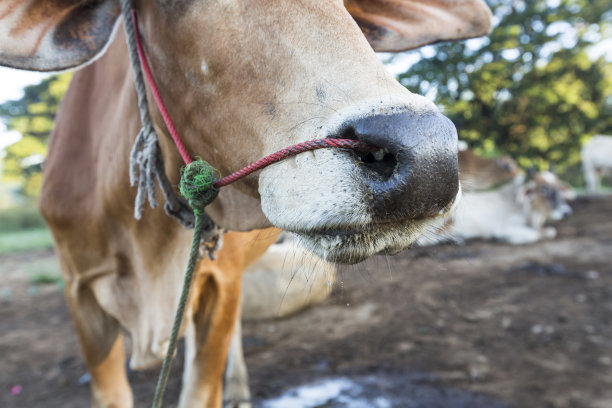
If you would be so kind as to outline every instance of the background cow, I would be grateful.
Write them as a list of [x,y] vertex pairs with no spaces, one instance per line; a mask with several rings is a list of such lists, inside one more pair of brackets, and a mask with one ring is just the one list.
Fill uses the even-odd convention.
[[598,191],[601,183],[601,179],[604,174],[612,172],[612,136],[600,135],[596,135],[583,145],[581,153],[584,175],[587,186],[587,190],[591,193]]
[[570,214],[571,210],[566,201],[575,199],[575,192],[552,172],[536,172],[530,170],[527,178],[512,158],[505,156],[498,158],[482,158],[466,147],[459,151],[459,167],[463,193],[462,200],[452,218],[439,223],[434,233],[422,236],[418,241],[420,245],[429,245],[449,240],[457,242],[475,238],[496,239],[514,244],[531,243],[543,238],[553,238],[557,235],[554,227],[544,225],[548,221],[557,221]]
[[495,158],[486,158],[479,156],[469,149],[465,149],[458,152],[458,159],[461,183],[463,192],[469,192],[487,190],[500,186],[509,182],[521,173],[521,171],[517,163],[509,156],[503,156]]
[[261,258],[252,266],[246,270],[243,276],[242,297],[242,318],[248,320],[267,319],[285,317],[308,306],[319,303],[326,299],[331,292],[335,279],[335,269],[334,265],[322,260],[302,246],[299,241],[288,235],[282,237],[279,242],[271,246]]
[[513,180],[497,188],[486,191],[476,191],[465,193],[461,203],[453,217],[452,226],[449,230],[448,234],[452,239],[460,242],[464,240],[477,238],[490,239],[496,239],[513,244],[526,244],[545,238],[553,238],[557,235],[554,227],[544,225],[546,221],[556,221],[572,213],[571,209],[563,196],[571,196],[571,192],[567,190],[567,186],[559,180],[555,174],[550,172],[539,172],[534,174],[533,178],[526,181],[523,175],[519,175]]
[[[314,253],[330,261],[354,263],[380,252],[395,254],[411,245],[428,224],[450,212],[459,194],[455,128],[427,99],[409,92],[387,73],[373,51],[397,51],[439,41],[483,35],[490,29],[490,12],[481,0],[419,2],[414,0],[280,1],[227,1],[185,2],[136,0],[132,3],[140,18],[142,36],[155,77],[170,113],[192,156],[202,156],[225,174],[291,144],[315,138],[341,137],[357,139],[378,149],[374,154],[326,150],[303,154],[270,167],[223,190],[207,212],[221,229],[243,231],[273,226],[295,232]],[[122,330],[132,337],[131,367],[142,368],[157,364],[166,351],[191,235],[159,208],[144,212],[138,221],[132,217],[136,192],[130,187],[128,153],[141,126],[124,33],[115,33],[121,8],[118,0],[52,2],[7,0],[0,2],[0,64],[18,68],[48,71],[86,66],[75,75],[59,113],[45,166],[40,208],[52,232],[66,283],[65,292],[90,374],[94,406],[132,407],[132,394],[125,374]],[[186,361],[180,406],[221,406],[222,375],[239,306],[241,272],[276,240],[277,229],[262,236],[259,232],[229,233],[216,261],[200,261],[182,329],[186,336]],[[156,110],[153,115],[166,172],[173,186],[178,183],[182,162]]]

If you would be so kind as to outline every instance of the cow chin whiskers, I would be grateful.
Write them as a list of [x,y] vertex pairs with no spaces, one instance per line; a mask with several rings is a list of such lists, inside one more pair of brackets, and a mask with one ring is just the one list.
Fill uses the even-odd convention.
[[445,224],[456,210],[462,195],[460,187],[458,194],[450,205],[436,217],[413,220],[408,219],[402,221],[379,223],[370,222],[359,226],[346,226],[342,228],[320,229],[301,231],[295,231],[304,246],[323,259],[330,262],[352,264],[360,262],[373,255],[379,254],[394,255],[420,241],[419,238],[424,237],[426,242],[428,236],[430,241],[439,240],[439,236],[443,232]]
[[358,263],[376,254],[383,253],[389,255],[395,254],[411,246],[424,230],[427,221],[411,221],[396,223],[373,224],[354,230],[300,231],[295,232],[302,244],[318,256],[329,262],[348,264]]

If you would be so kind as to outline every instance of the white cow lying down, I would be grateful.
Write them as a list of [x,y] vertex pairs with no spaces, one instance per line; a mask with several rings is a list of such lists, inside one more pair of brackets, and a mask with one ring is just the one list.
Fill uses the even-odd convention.
[[600,135],[596,135],[584,144],[581,151],[584,175],[587,186],[587,190],[591,193],[596,192],[600,187],[601,178],[603,174],[612,172],[612,136]]
[[519,176],[509,183],[492,191],[468,192],[464,194],[453,218],[453,222],[449,235],[456,241],[462,241],[475,238],[496,239],[513,244],[525,244],[556,236],[556,228],[544,225],[547,220],[557,221],[572,213],[565,199],[571,197],[571,191],[552,172],[541,172],[536,174],[532,180],[525,182],[523,175]]
[[247,269],[243,275],[242,298],[242,318],[248,320],[255,319],[266,319],[284,317],[296,312],[310,305],[317,304],[325,300],[330,293],[335,279],[335,269],[333,265],[320,259],[290,237],[283,236],[282,242],[271,246],[259,261],[251,267]]
[[545,225],[546,221],[559,220],[572,213],[567,201],[575,198],[575,193],[553,173],[545,171],[534,174],[533,178],[526,180],[525,175],[520,174],[507,183],[493,189],[465,191],[452,219],[439,225],[436,234],[428,234],[418,241],[420,245],[430,245],[446,241],[462,242],[471,239],[495,239],[513,244],[525,244],[556,236],[556,228]]

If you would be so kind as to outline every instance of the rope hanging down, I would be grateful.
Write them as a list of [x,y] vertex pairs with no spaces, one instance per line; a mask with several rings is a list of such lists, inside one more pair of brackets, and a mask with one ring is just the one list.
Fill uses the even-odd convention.
[[[155,196],[156,186],[156,179],[159,184],[166,202],[164,207],[167,214],[178,219],[181,224],[187,228],[194,228],[194,216],[186,202],[175,193],[165,173],[163,159],[158,142],[158,137],[154,129],[146,93],[146,87],[143,75],[138,51],[139,35],[132,16],[131,0],[121,0],[121,6],[125,32],[138,100],[138,105],[142,127],[136,139],[130,154],[130,165],[129,172],[131,186],[137,186],[137,193],[135,201],[134,215],[137,220],[141,218],[145,203],[148,199],[150,207],[155,208],[158,204]],[[213,230],[215,225],[209,220],[205,230]]]
[[[286,158],[303,152],[324,148],[339,148],[363,151],[374,151],[372,147],[360,141],[348,139],[319,139],[296,144],[265,157],[226,177],[218,179],[218,171],[206,162],[200,159],[193,161],[189,155],[166,109],[154,79],[140,40],[137,16],[131,8],[131,0],[121,0],[122,12],[137,93],[139,110],[143,127],[138,135],[130,156],[130,180],[132,185],[138,185],[135,207],[135,218],[140,219],[146,198],[152,207],[156,207],[155,190],[155,179],[157,179],[166,200],[165,208],[167,213],[177,218],[186,227],[194,227],[192,246],[166,355],[163,362],[154,397],[153,408],[161,407],[172,361],[174,355],[196,265],[199,259],[200,243],[203,238],[205,242],[204,249],[212,260],[222,241],[219,229],[203,210],[216,198],[220,187],[225,186],[263,168]],[[175,194],[164,170],[163,160],[149,110],[141,65],[149,83],[152,93],[166,125],[186,165],[182,172],[180,184],[180,192],[187,201],[189,206]]]

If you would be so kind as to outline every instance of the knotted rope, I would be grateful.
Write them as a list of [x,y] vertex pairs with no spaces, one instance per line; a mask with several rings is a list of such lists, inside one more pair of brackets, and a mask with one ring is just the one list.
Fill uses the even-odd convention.
[[[195,227],[191,249],[166,355],[163,362],[153,401],[153,408],[161,407],[184,313],[187,303],[196,265],[200,257],[200,250],[204,249],[212,261],[222,242],[220,230],[206,214],[204,208],[216,198],[220,187],[225,186],[263,168],[286,158],[303,152],[324,148],[340,148],[364,151],[372,151],[376,149],[360,141],[348,139],[319,139],[296,144],[265,157],[226,177],[218,179],[219,172],[206,162],[200,159],[192,161],[165,107],[146,58],[140,39],[137,16],[131,8],[131,0],[121,0],[122,13],[138,99],[138,104],[142,125],[130,155],[130,181],[132,186],[137,185],[137,194],[135,202],[135,218],[140,220],[146,199],[153,208],[157,206],[155,195],[155,179],[159,184],[166,200],[165,209],[168,214],[175,217],[186,227]],[[186,165],[182,172],[180,183],[180,192],[187,203],[176,195],[165,173],[163,159],[150,114],[143,74],[143,69],[163,119]],[[203,238],[205,246],[201,248],[200,243]]]

